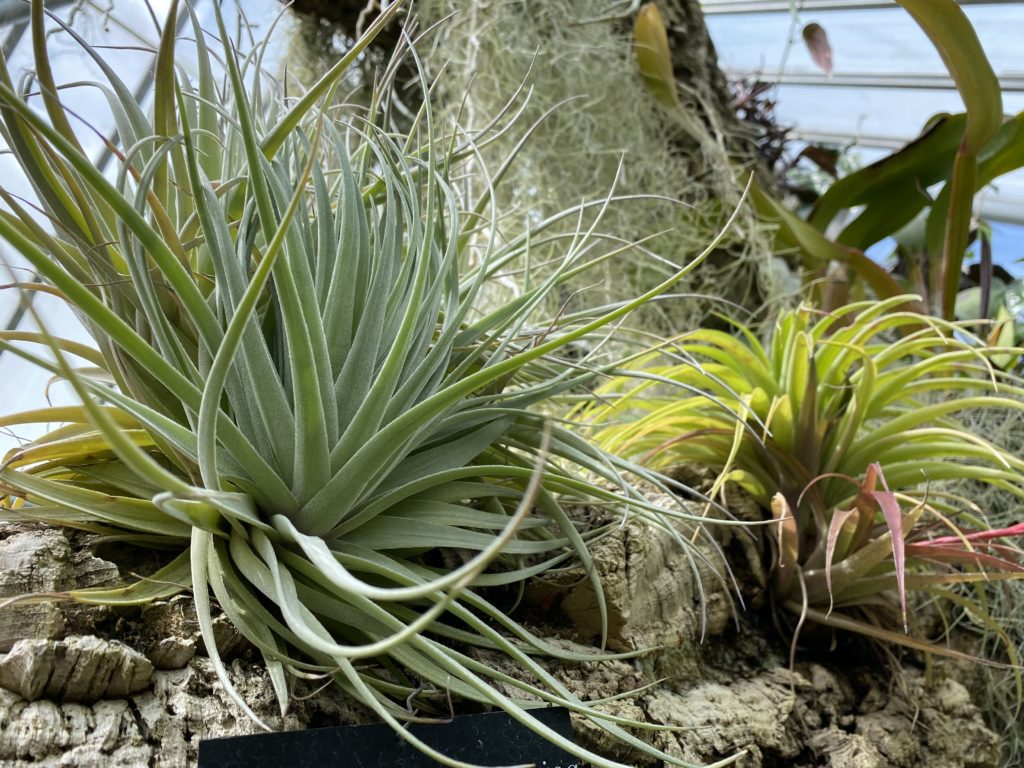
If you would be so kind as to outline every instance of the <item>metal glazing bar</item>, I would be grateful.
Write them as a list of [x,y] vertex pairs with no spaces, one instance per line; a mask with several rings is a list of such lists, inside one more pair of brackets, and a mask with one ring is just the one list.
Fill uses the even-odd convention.
[[[773,12],[790,12],[794,7],[802,11],[872,9],[896,9],[900,7],[892,0],[720,0],[703,0],[702,7],[705,15]],[[959,5],[997,5],[1020,4],[1020,0],[959,0]]]
[[[735,78],[744,78],[754,74],[761,80],[767,82],[775,82],[786,85],[864,88],[882,88],[924,90],[956,90],[955,82],[947,75],[941,74],[848,73],[835,73],[830,77],[822,73],[808,72],[761,72],[747,73],[736,70],[727,70],[727,76]],[[1020,93],[1024,91],[1024,71],[999,74],[999,81],[1004,92]]]
[[[28,18],[30,13],[30,5],[28,0],[0,0],[0,24],[8,24],[14,22],[20,22]],[[45,7],[50,10],[55,9],[70,4],[73,0],[46,0]]]
[[852,135],[848,133],[811,130],[807,131],[796,128],[789,133],[793,138],[813,144],[853,145],[871,148],[893,150],[901,148],[916,137],[912,136],[889,136],[865,134]]

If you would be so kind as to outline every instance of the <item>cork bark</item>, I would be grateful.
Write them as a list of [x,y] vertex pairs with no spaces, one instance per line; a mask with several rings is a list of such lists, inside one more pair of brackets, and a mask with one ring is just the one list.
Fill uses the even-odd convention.
[[[928,681],[912,662],[896,670],[879,662],[879,657],[846,642],[833,653],[803,649],[792,673],[787,664],[788,645],[772,624],[757,586],[746,586],[747,611],[739,611],[728,581],[714,578],[724,546],[742,581],[744,549],[741,539],[705,541],[695,568],[671,530],[632,521],[594,545],[594,557],[603,579],[610,618],[608,645],[614,650],[655,649],[637,659],[547,666],[573,693],[590,700],[637,692],[602,706],[613,714],[682,729],[647,733],[647,737],[668,753],[693,762],[709,762],[745,750],[739,768],[769,768],[773,766],[849,768],[980,768],[997,765],[998,745],[962,684],[939,668]],[[25,635],[0,656],[0,765],[11,768],[136,768],[185,768],[195,765],[201,739],[256,733],[259,728],[236,707],[217,680],[201,642],[190,597],[183,595],[142,609],[82,609],[62,603],[49,604],[61,617],[63,631],[55,633],[53,617],[19,625]],[[253,649],[219,616],[216,642],[236,687],[261,718],[280,730],[370,722],[373,717],[331,687],[299,686],[287,716],[280,717],[271,684]],[[95,582],[97,573],[117,582],[116,566],[91,552],[86,540],[48,529],[7,531],[0,529],[0,582],[10,592],[41,584],[67,588]],[[595,594],[578,572],[566,571],[555,580],[537,581],[516,615],[549,641],[583,651],[592,647],[598,629]],[[583,744],[630,765],[657,767],[642,756],[626,751],[584,720],[575,719],[576,738]],[[494,652],[469,651],[508,674],[517,675],[516,667]]]

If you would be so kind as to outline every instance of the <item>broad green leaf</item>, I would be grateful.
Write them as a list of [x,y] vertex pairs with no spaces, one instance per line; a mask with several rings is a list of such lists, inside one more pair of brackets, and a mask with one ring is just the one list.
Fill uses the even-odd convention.
[[848,265],[866,281],[880,298],[890,298],[904,293],[898,282],[880,266],[873,262],[859,250],[841,245],[828,239],[812,226],[801,220],[755,184],[752,193],[752,201],[762,217],[779,224],[779,236],[788,243],[799,248],[801,255],[809,264],[824,267],[834,260]]
[[948,188],[948,201],[944,208],[945,220],[940,281],[942,288],[942,313],[945,318],[952,318],[972,213],[973,201],[978,182],[978,158],[985,146],[996,134],[1003,122],[1003,111],[1000,84],[966,15],[954,0],[897,0],[913,17],[929,37],[941,56],[966,106],[967,121],[963,141],[954,160]]
[[992,182],[1004,175],[1024,166],[1024,111],[1006,120],[1000,130],[986,146],[979,157],[979,173],[978,184],[979,188]]
[[977,156],[1002,123],[1003,115],[1001,87],[974,29],[964,12],[954,0],[897,0],[913,17],[930,39],[942,58],[966,106],[967,124],[964,139],[964,154]]
[[[962,113],[954,115],[941,115],[931,120],[922,134],[899,150],[837,181],[821,196],[807,220],[820,231],[824,231],[840,211],[863,205],[868,207],[857,219],[876,217],[882,221],[893,222],[885,235],[894,232],[910,220],[930,202],[924,191],[931,185],[948,179],[953,159],[963,138],[968,116]],[[853,247],[864,248],[876,241],[848,236],[840,241]],[[871,228],[861,225],[865,231],[881,231],[884,227],[874,223]]]

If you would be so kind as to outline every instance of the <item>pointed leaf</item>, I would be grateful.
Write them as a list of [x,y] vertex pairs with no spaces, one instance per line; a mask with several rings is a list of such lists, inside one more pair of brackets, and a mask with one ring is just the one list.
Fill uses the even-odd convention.
[[778,560],[776,574],[780,589],[785,590],[795,576],[799,566],[798,533],[796,521],[789,504],[782,493],[776,493],[771,499],[771,510],[773,519],[777,522],[777,556]]
[[[864,483],[866,490],[879,505],[889,531],[897,583],[897,588],[904,630],[909,633],[907,613],[905,578],[905,561],[903,519],[902,511],[894,493],[889,491],[880,465],[873,463],[869,467]],[[884,491],[874,491],[876,477],[882,482]]]
[[679,108],[680,104],[665,24],[656,3],[648,2],[641,7],[637,15],[634,31],[634,37],[636,57],[641,76],[651,92],[659,102],[668,107]]
[[832,585],[832,565],[834,557],[838,548],[842,557],[843,549],[837,546],[841,535],[846,539],[852,538],[857,526],[857,520],[853,520],[853,526],[846,526],[847,521],[854,515],[859,515],[859,511],[855,507],[847,510],[836,510],[833,514],[830,522],[826,540],[825,573],[826,582],[829,598],[829,608],[827,613],[831,615],[834,604],[834,597]]

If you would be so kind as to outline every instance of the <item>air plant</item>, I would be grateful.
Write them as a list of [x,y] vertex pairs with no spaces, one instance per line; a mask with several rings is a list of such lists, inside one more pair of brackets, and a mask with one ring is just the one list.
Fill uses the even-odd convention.
[[[659,470],[686,463],[709,467],[718,473],[714,494],[728,481],[742,487],[761,507],[772,552],[771,591],[777,606],[810,620],[935,653],[955,653],[907,634],[907,592],[942,594],[957,602],[952,585],[1024,576],[1023,554],[1011,541],[1024,531],[1024,524],[990,530],[982,511],[941,490],[944,482],[969,479],[1024,497],[1024,460],[967,431],[950,418],[959,412],[989,408],[1023,409],[1021,381],[991,365],[991,358],[1009,353],[970,335],[964,326],[897,310],[916,297],[898,296],[884,302],[861,302],[827,314],[803,307],[781,316],[767,345],[742,326],[736,336],[717,330],[699,330],[682,336],[669,348],[673,361],[652,353],[637,369],[642,379],[620,376],[598,389],[599,401],[585,411],[602,446]],[[878,606],[896,607],[901,617],[898,627],[882,627]],[[980,603],[967,606],[983,615]]]
[[[328,676],[408,741],[447,766],[465,765],[432,750],[401,724],[447,714],[450,695],[494,706],[596,766],[620,766],[564,739],[531,716],[524,701],[497,690],[492,681],[585,716],[614,737],[672,765],[682,765],[625,729],[640,725],[599,711],[573,695],[534,659],[541,654],[568,661],[603,659],[602,653],[570,653],[537,638],[487,599],[486,588],[511,585],[575,559],[594,574],[587,546],[605,530],[578,530],[564,496],[648,515],[659,513],[624,479],[625,463],[529,409],[593,378],[600,366],[588,356],[568,362],[558,353],[663,292],[699,260],[634,301],[569,321],[535,316],[544,299],[565,281],[617,254],[590,256],[588,232],[543,240],[543,226],[511,243],[493,243],[493,197],[467,201],[453,179],[466,172],[483,173],[472,137],[439,130],[426,99],[410,135],[386,131],[387,84],[376,93],[369,113],[322,110],[347,67],[398,8],[394,2],[333,69],[300,98],[288,102],[268,89],[259,48],[243,58],[233,49],[218,10],[224,77],[193,14],[198,77],[191,81],[175,65],[176,3],[172,3],[157,56],[154,113],[146,116],[107,61],[65,26],[108,78],[95,86],[108,99],[118,128],[117,174],[102,174],[84,153],[48,66],[43,3],[35,0],[32,16],[39,112],[0,61],[0,131],[38,196],[38,210],[1,188],[0,234],[41,277],[23,288],[56,294],[73,308],[96,342],[94,349],[48,333],[0,333],[0,347],[70,382],[82,403],[7,416],[2,425],[57,422],[65,425],[9,453],[0,469],[5,519],[42,521],[173,553],[153,576],[120,588],[70,592],[65,597],[92,603],[139,604],[191,589],[206,647],[221,682],[250,717],[263,724],[234,688],[213,642],[211,593],[230,621],[262,653],[283,712],[289,703],[289,674]],[[532,246],[561,250],[561,267],[500,305],[482,299],[505,265],[524,256]],[[490,667],[466,651],[474,646],[499,651],[522,666],[522,680]],[[568,211],[557,220],[609,204],[604,200]],[[68,356],[85,358],[88,368],[75,368]]]

